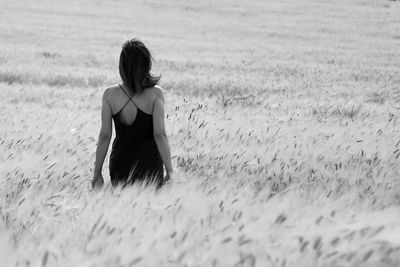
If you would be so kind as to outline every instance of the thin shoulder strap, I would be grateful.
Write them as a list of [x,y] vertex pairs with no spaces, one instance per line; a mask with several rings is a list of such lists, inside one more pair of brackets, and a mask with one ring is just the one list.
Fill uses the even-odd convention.
[[125,108],[125,107],[129,102],[130,100],[135,106],[136,107],[137,107],[136,103],[132,100],[133,96],[131,98],[122,87],[119,83],[118,85],[123,92],[127,95],[129,99],[125,104],[121,110],[124,108]]

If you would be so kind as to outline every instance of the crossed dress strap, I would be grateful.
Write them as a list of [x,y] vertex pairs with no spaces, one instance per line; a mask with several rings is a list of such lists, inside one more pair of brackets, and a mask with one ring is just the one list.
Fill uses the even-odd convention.
[[138,108],[134,101],[132,100],[133,96],[131,97],[127,94],[125,90],[122,88],[120,84],[117,85],[121,88],[121,89],[129,98],[129,99],[120,110],[118,113],[122,111],[126,106],[129,102],[130,101],[134,104],[136,108]]

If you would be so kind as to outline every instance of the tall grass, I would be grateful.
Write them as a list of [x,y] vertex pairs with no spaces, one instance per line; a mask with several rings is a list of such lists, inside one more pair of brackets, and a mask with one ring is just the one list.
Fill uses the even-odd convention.
[[[55,4],[51,1],[29,2],[10,2],[5,5],[0,25],[14,25],[2,31],[0,47],[0,259],[3,266],[396,266],[400,264],[399,223],[400,161],[398,77],[400,66],[396,34],[398,6],[395,2],[334,1],[323,3],[305,1],[235,2],[221,0],[186,3],[176,2],[93,3],[75,1]],[[125,190],[110,188],[107,157],[103,172],[107,185],[99,192],[90,191],[90,184],[100,120],[101,94],[106,87],[118,81],[118,56],[121,44],[133,35],[139,35],[152,49],[156,58],[154,72],[163,74],[161,85],[166,89],[166,123],[171,145],[176,176],[172,184],[157,192],[153,188],[136,185]]]

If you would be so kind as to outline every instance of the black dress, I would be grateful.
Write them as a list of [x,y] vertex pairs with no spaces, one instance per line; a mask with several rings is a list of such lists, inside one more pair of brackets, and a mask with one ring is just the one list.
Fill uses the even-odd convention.
[[[109,165],[111,181],[113,187],[120,185],[124,186],[139,181],[147,183],[154,183],[158,189],[162,186],[163,178],[163,164],[153,134],[153,122],[152,115],[146,113],[139,109],[132,99],[120,86],[121,90],[130,98],[118,113],[113,115],[113,119],[116,132],[116,136],[113,142]],[[131,125],[127,125],[121,122],[120,117],[121,112],[129,102],[130,101],[137,107],[137,114],[135,120]]]

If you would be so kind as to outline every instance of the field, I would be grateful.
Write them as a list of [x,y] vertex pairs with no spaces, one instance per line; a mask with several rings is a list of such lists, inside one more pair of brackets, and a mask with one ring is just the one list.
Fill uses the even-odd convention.
[[[0,0],[0,266],[308,266],[400,266],[400,2],[380,0],[289,0],[249,1],[229,0],[172,1],[150,0],[134,1],[122,0],[52,1]],[[136,186],[123,191],[111,189],[108,173],[108,157],[103,170],[106,185],[100,192],[90,191],[96,145],[100,126],[101,95],[105,88],[119,82],[118,59],[123,41],[138,36],[152,51],[155,58],[153,71],[162,74],[161,85],[166,91],[166,119],[176,176],[172,184],[158,192]]]

